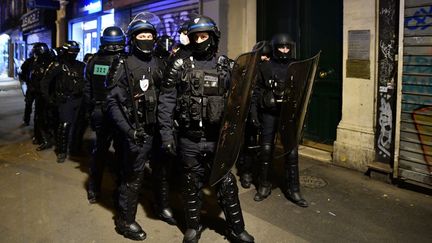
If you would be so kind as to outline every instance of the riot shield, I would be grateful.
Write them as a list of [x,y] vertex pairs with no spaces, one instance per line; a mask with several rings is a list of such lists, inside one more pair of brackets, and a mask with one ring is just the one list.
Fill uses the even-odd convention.
[[231,169],[235,164],[241,148],[244,135],[245,126],[251,100],[251,95],[256,82],[257,74],[257,66],[259,59],[259,51],[255,51],[240,55],[236,60],[231,75],[231,80],[229,92],[224,114],[221,125],[220,133],[209,181],[210,185],[214,185],[222,179]]
[[320,52],[312,58],[291,63],[288,68],[288,72],[289,82],[285,91],[285,96],[281,106],[279,130],[282,144],[284,146],[285,152],[289,152],[298,145],[302,136],[304,121],[307,111],[313,86],[320,55]]

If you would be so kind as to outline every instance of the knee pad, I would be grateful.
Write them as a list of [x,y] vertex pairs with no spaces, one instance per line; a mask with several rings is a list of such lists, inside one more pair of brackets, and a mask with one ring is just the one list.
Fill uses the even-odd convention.
[[140,189],[144,176],[144,172],[133,172],[132,175],[130,175],[127,181],[126,186],[130,191],[137,193]]
[[220,203],[224,204],[225,201],[230,201],[235,198],[238,194],[238,189],[236,179],[233,175],[232,173],[228,173],[220,183],[219,186],[218,190],[217,195],[219,199]]

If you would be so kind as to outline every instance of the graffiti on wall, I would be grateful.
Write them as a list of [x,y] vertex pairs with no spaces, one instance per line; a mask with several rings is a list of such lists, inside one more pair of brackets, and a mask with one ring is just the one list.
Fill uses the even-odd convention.
[[378,81],[377,114],[375,143],[376,147],[376,159],[377,161],[389,164],[393,162],[394,140],[393,141],[394,132],[395,98],[394,94],[395,86],[395,81],[397,66],[395,58],[397,51],[397,8],[396,0],[380,0],[379,17],[379,44],[378,67]]
[[162,27],[159,31],[158,35],[167,35],[178,41],[179,36],[178,31],[182,23],[183,23],[190,20],[191,16],[195,15],[193,14],[198,14],[198,9],[194,9],[194,10],[171,13],[159,15],[160,20],[161,19],[162,23]]
[[429,145],[432,144],[432,136],[429,135],[432,134],[432,106],[420,108],[413,111],[412,115],[413,119],[421,146],[423,152],[423,156],[426,163],[430,165],[428,168],[430,174],[432,171],[432,146]]
[[425,1],[418,1],[414,0],[405,3],[404,22],[404,44],[405,42],[403,61],[401,118],[399,164],[399,177],[430,185],[432,185],[432,100],[431,96],[432,92],[432,49],[428,47],[432,45],[430,37],[432,22],[432,4],[425,5]]
[[424,7],[417,8],[413,16],[406,17],[405,20],[405,27],[409,29],[410,30],[415,30],[419,29],[420,30],[424,30],[432,26],[432,6],[428,6]]

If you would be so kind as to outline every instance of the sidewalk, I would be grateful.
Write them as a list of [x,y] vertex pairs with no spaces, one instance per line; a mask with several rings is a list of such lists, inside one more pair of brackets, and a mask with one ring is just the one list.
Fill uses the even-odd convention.
[[19,80],[17,80],[11,77],[6,77],[2,76],[1,78],[0,76],[0,94],[3,92],[5,92],[17,90],[22,93]]

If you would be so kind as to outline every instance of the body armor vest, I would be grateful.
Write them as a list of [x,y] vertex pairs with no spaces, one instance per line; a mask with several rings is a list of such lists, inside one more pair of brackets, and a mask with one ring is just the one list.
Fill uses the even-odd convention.
[[287,75],[288,66],[287,64],[273,63],[269,63],[264,66],[263,75],[265,87],[266,89],[263,95],[262,100],[262,107],[267,109],[278,108],[280,103],[284,101],[289,94],[289,87],[293,86],[292,80],[289,79]]
[[[158,95],[159,89],[160,77],[157,75],[158,67],[153,58],[144,68],[141,61],[139,66],[134,67],[126,58],[125,63],[128,67],[130,74],[129,74],[133,84],[132,91],[134,102],[137,109],[138,117],[138,123],[146,125],[152,125],[156,123],[157,115],[156,117]],[[128,110],[129,117],[132,118],[133,117],[132,104],[128,103],[125,108]],[[130,92],[129,87],[127,92]]]
[[190,59],[185,59],[185,72],[182,76],[180,87],[181,93],[180,97],[178,100],[179,104],[177,106],[179,116],[180,125],[192,129],[202,128],[206,125],[218,125],[222,118],[227,87],[225,78],[225,74],[222,70],[218,70],[217,67],[204,69],[195,67],[194,62]]
[[36,60],[34,64],[34,68],[31,70],[29,79],[35,89],[36,92],[40,92],[40,82],[44,76],[45,72],[51,61],[52,60],[46,59],[44,60]]
[[91,76],[91,89],[93,98],[96,102],[100,102],[105,100],[108,92],[107,88],[110,84],[106,84],[106,77],[108,74],[113,60],[116,55],[101,55],[97,54],[91,59],[92,65]]
[[68,64],[64,63],[60,63],[60,68],[62,69],[61,80],[58,82],[56,82],[56,93],[61,96],[65,95],[68,96],[81,96],[83,93],[84,83],[84,79],[83,75],[84,71],[84,63],[77,61],[72,62],[74,63]]

